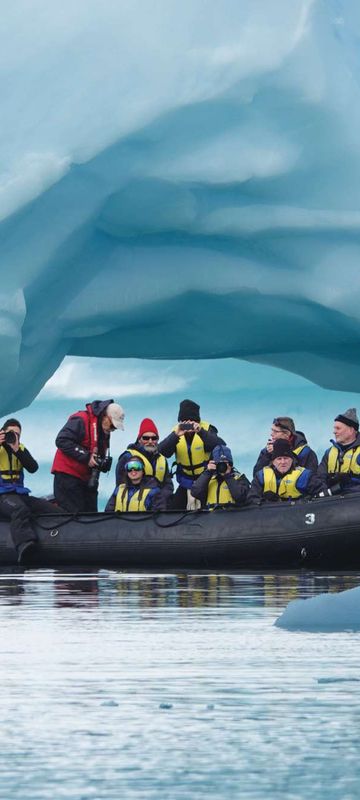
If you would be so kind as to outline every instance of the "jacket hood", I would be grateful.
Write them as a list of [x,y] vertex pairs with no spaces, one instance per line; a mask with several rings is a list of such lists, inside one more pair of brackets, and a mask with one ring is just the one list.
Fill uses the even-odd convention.
[[95,416],[99,417],[105,410],[109,404],[115,402],[111,399],[103,401],[99,400],[92,401],[91,403],[90,403],[86,405],[86,409],[88,410],[90,409]]
[[302,445],[308,444],[307,440],[304,433],[300,431],[295,431],[294,440],[294,448],[296,448]]

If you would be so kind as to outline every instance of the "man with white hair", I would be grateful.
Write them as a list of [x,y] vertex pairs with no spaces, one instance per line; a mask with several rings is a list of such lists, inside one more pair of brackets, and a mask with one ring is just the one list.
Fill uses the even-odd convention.
[[342,414],[336,416],[334,422],[334,439],[330,439],[332,446],[326,450],[318,468],[318,475],[325,480],[332,493],[360,492],[360,446],[359,423],[356,408],[350,408]]
[[111,400],[101,401],[97,400],[86,405],[86,409],[72,414],[56,438],[57,449],[51,471],[54,475],[54,493],[56,501],[62,508],[71,513],[97,511],[98,484],[100,472],[110,472],[112,461],[110,454],[110,434],[117,429],[124,430],[124,412],[121,406]]

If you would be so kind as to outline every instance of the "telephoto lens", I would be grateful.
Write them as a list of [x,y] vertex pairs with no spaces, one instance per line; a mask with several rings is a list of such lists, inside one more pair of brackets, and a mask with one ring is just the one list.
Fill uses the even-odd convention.
[[228,465],[227,462],[221,461],[216,464],[216,472],[218,476],[222,476],[226,473]]

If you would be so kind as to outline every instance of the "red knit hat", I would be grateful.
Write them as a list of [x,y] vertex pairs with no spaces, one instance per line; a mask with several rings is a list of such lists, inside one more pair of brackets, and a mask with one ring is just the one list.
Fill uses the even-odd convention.
[[158,429],[157,428],[154,422],[149,418],[144,418],[141,423],[139,429],[138,435],[137,438],[138,439],[145,433],[151,432],[155,434],[159,437]]

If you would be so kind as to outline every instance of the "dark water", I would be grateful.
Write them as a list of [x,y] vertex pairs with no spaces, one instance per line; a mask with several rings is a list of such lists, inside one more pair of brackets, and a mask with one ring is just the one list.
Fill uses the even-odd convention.
[[360,574],[324,576],[306,573],[299,575],[129,575],[105,572],[75,575],[31,571],[0,576],[1,660],[0,797],[38,800],[49,797],[88,800],[92,798],[252,798],[321,798],[347,800],[360,797],[360,703],[359,634],[343,633],[312,634],[287,632],[272,625],[290,599],[360,586]]

